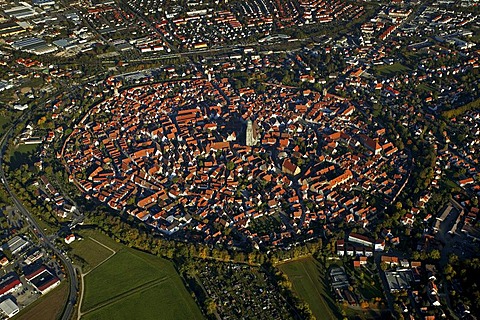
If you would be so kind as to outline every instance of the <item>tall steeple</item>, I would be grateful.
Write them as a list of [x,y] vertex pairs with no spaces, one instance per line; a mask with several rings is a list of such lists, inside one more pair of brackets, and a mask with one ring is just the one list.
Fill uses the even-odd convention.
[[257,133],[254,127],[254,125],[251,119],[250,118],[247,122],[246,137],[246,145],[249,146],[253,146],[257,144],[258,142],[257,137]]

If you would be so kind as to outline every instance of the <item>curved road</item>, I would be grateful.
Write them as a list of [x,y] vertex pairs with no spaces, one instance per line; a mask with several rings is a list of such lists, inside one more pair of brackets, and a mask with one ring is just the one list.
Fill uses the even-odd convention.
[[[5,147],[10,138],[12,138],[12,129],[21,121],[17,121],[4,135],[0,141],[0,178],[2,183],[9,194],[13,202],[18,209],[20,213],[27,221],[30,228],[39,238],[42,245],[47,249],[51,249],[54,253],[61,261],[66,268],[66,274],[69,279],[70,287],[66,307],[65,305],[61,319],[64,320],[70,320],[73,312],[77,297],[77,293],[78,283],[74,267],[70,261],[55,246],[45,235],[42,228],[38,225],[29,211],[25,208],[21,202],[10,188],[3,169],[3,160]],[[24,119],[23,115],[20,119]]]

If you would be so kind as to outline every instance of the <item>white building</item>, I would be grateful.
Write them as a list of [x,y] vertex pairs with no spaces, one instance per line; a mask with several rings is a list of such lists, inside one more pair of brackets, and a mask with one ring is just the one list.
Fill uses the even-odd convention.
[[8,299],[0,303],[0,308],[2,312],[3,313],[9,318],[11,318],[16,315],[19,311],[19,307],[10,299]]
[[76,239],[74,234],[71,234],[67,236],[67,238],[66,236],[64,240],[66,244],[68,244],[72,243]]

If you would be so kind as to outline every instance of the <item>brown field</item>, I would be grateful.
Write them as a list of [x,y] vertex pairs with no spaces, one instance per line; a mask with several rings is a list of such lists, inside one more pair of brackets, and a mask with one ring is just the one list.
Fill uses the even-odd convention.
[[67,281],[63,281],[59,286],[24,309],[17,315],[15,317],[16,320],[29,320],[33,319],[38,320],[52,320],[60,318],[68,295],[68,291],[69,287]]

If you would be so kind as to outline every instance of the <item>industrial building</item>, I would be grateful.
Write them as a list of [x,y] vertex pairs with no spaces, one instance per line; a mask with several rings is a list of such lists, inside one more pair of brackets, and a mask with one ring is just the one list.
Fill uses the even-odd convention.
[[10,240],[5,244],[3,245],[3,249],[7,249],[11,251],[12,254],[16,254],[20,252],[27,247],[30,243],[26,240],[19,236],[16,236]]
[[413,272],[410,270],[398,270],[396,271],[386,271],[385,274],[388,284],[391,293],[397,292],[408,289],[411,287],[410,283],[414,280],[413,276]]
[[60,279],[49,271],[45,266],[39,266],[41,267],[33,271],[28,274],[25,274],[25,278],[30,284],[34,286],[36,290],[40,292],[41,294],[45,294],[60,284]]
[[16,315],[19,311],[19,308],[17,304],[10,299],[6,299],[0,303],[0,309],[4,315],[5,315],[9,318],[11,318]]
[[57,51],[57,47],[47,43],[43,39],[35,37],[31,37],[29,38],[25,38],[14,42],[10,45],[14,49],[19,50],[39,55],[51,53]]
[[11,293],[22,287],[22,284],[18,276],[15,272],[11,272],[0,278],[0,297]]

